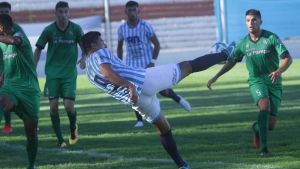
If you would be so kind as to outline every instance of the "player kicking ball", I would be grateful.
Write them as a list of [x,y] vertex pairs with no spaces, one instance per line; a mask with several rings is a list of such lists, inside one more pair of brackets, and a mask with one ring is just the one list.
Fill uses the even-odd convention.
[[100,32],[93,31],[85,34],[81,39],[82,48],[86,58],[86,71],[89,81],[97,87],[123,103],[130,105],[133,109],[137,111],[150,123],[156,128],[160,136],[161,143],[167,152],[174,161],[179,169],[189,169],[191,168],[182,158],[177,148],[177,146],[172,134],[170,125],[167,120],[161,112],[160,104],[156,94],[160,91],[174,86],[186,77],[192,73],[202,71],[222,61],[226,60],[230,52],[226,49],[224,49],[219,53],[202,56],[190,61],[184,61],[177,64],[172,64],[148,68],[139,68],[126,65],[106,47],[106,45],[102,39]]

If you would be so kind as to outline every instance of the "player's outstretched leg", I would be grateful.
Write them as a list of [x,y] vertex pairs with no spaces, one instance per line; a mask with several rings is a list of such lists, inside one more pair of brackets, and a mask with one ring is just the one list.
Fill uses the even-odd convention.
[[177,94],[171,89],[167,89],[163,90],[159,92],[160,94],[161,95],[165,97],[171,98],[172,99],[176,102],[185,110],[189,112],[191,111],[191,106],[187,100],[186,100],[181,96]]
[[228,47],[223,49],[220,53],[207,54],[203,56],[197,58],[193,60],[180,62],[179,65],[179,66],[181,70],[181,79],[185,78],[186,77],[192,73],[196,72],[203,71],[214,65],[219,63],[223,61],[226,61],[233,51],[235,47],[235,43],[233,41]]
[[161,144],[162,144],[164,148],[175,162],[178,168],[183,169],[190,169],[190,168],[187,163],[183,160],[177,148],[176,142],[175,141],[172,135],[172,132],[170,126],[168,122],[162,114],[159,119],[154,123],[154,125],[159,133],[160,135]]

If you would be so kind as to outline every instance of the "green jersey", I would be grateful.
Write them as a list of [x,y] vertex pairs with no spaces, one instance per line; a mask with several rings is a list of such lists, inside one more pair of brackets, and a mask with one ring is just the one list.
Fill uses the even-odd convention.
[[13,36],[21,38],[22,42],[19,46],[14,45],[10,44],[7,44],[0,42],[0,72],[3,72],[4,76],[4,86],[8,85],[9,86],[17,89],[28,88],[28,87],[39,91],[39,86],[35,69],[35,66],[33,60],[33,54],[31,46],[29,40],[23,32],[19,31],[14,33]]
[[60,30],[55,22],[49,25],[44,29],[37,42],[36,45],[39,49],[43,49],[48,42],[47,56],[45,68],[45,73],[48,78],[63,78],[72,76],[77,75],[77,71],[76,66],[77,62],[78,54],[77,44],[79,43],[80,39],[83,34],[83,32],[80,26],[70,21],[69,22],[67,27],[64,31]]
[[[232,55],[227,59],[229,60],[238,62],[242,61],[243,57],[245,57],[246,66],[249,73],[249,82],[254,81],[258,78],[268,84],[272,83],[269,76],[270,73],[278,69],[279,65],[279,58],[283,57],[286,52],[288,52],[287,48],[283,44],[276,34],[265,30],[264,29],[260,38],[255,42],[250,39],[250,35],[248,35],[241,40],[236,47]],[[282,81],[278,81],[279,85]]]
[[25,34],[23,30],[17,23],[13,22],[13,26],[14,32],[21,32]]

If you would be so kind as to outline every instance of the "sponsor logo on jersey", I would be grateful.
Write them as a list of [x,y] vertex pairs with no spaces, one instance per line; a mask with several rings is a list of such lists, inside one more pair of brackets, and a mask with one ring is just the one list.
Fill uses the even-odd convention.
[[15,58],[17,55],[17,53],[14,53],[10,54],[4,54],[4,59]]

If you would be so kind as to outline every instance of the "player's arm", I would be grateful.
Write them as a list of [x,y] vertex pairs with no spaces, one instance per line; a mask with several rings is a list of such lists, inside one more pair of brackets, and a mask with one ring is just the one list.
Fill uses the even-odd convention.
[[0,35],[0,42],[7,44],[10,44],[18,46],[22,44],[22,38],[17,36],[14,37],[10,35]]
[[281,78],[281,74],[287,70],[292,63],[292,58],[288,52],[286,52],[285,51],[284,56],[280,57],[282,58],[282,62],[280,66],[276,71],[272,72],[269,76],[271,78],[272,82],[273,83],[274,83],[279,79],[277,78]]
[[137,96],[135,86],[130,82],[124,79],[117,73],[112,69],[111,64],[100,64],[99,69],[100,67],[100,71],[103,75],[105,79],[119,86],[121,86],[129,89],[130,93],[130,97],[131,101],[135,104],[137,101]]
[[217,79],[230,70],[235,66],[237,62],[235,61],[227,61],[226,63],[216,75],[208,81],[207,86],[211,91],[211,88],[212,90],[211,85],[217,81]]
[[122,61],[123,57],[123,46],[124,40],[118,40],[117,49],[117,55]]
[[34,52],[34,63],[37,68],[37,65],[39,61],[42,49],[43,48],[37,47],[36,48]]
[[83,52],[82,43],[79,41],[78,43],[80,48],[82,52],[81,57],[77,63],[78,65],[79,63],[79,67],[82,69],[85,69],[86,65],[85,61],[86,57],[85,59],[85,54]]
[[156,35],[155,35],[150,38],[152,39],[150,39],[154,47],[152,55],[152,58],[151,63],[146,67],[152,67],[154,66],[159,54],[160,50],[160,44],[158,39]]

